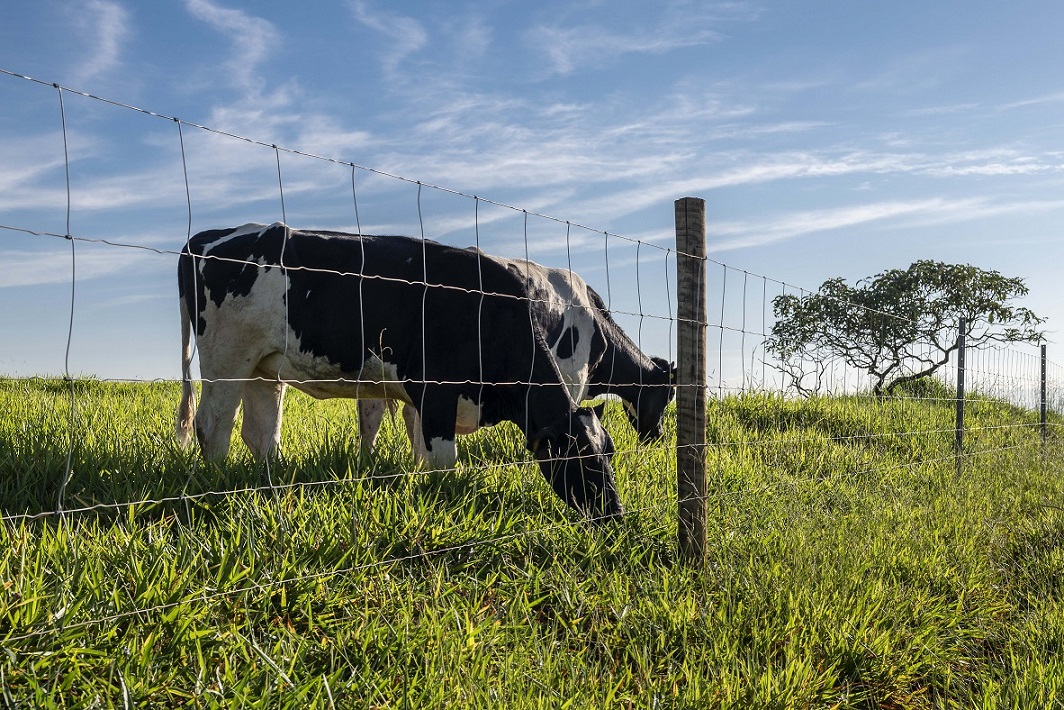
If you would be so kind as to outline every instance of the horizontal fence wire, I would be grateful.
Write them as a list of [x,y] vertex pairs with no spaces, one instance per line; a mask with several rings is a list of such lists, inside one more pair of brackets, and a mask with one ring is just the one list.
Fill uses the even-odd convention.
[[[799,360],[790,371],[767,347],[775,323],[774,298],[811,294],[811,290],[707,258],[709,381],[709,440],[703,449],[710,458],[709,475],[722,475],[739,455],[754,457],[769,480],[719,484],[701,500],[718,504],[770,491],[849,483],[890,488],[890,473],[925,471],[930,475],[954,460],[951,428],[938,419],[916,415],[956,401],[956,359],[948,361],[930,378],[936,385],[887,399],[872,393],[869,373],[839,359]],[[530,259],[529,218],[564,226],[564,254],[551,267],[569,274],[570,285],[581,269],[574,266],[574,231],[588,232],[602,248],[600,291],[609,312],[635,323],[628,334],[641,350],[648,341],[660,346],[673,361],[675,329],[680,323],[672,290],[678,252],[675,248],[618,234],[354,163],[256,140],[0,69],[0,74],[56,91],[63,128],[65,187],[65,233],[0,219],[0,231],[66,241],[70,243],[71,298],[62,387],[45,406],[67,416],[60,483],[29,506],[0,500],[0,522],[16,532],[54,523],[75,527],[95,515],[129,513],[130,520],[156,506],[195,505],[214,499],[247,498],[268,494],[279,497],[383,482],[426,480],[441,470],[412,468],[404,457],[402,470],[352,456],[358,474],[306,481],[294,481],[293,462],[271,461],[265,465],[266,484],[193,490],[192,481],[207,469],[194,454],[173,454],[188,475],[183,488],[153,495],[76,504],[87,449],[107,447],[97,439],[120,436],[88,411],[93,393],[78,387],[107,385],[258,383],[358,385],[356,380],[342,378],[240,377],[75,377],[70,365],[76,318],[79,249],[86,247],[177,258],[184,250],[90,236],[72,227],[73,195],[65,93],[177,125],[187,222],[181,226],[186,248],[193,236],[194,211],[184,127],[273,151],[281,219],[287,224],[285,167],[281,157],[301,157],[351,170],[351,199],[357,234],[362,234],[361,210],[368,198],[356,191],[355,172],[417,187],[417,229],[424,244],[428,221],[422,209],[422,190],[442,193],[472,203],[475,246],[486,251],[494,247],[483,233],[482,210],[491,205],[516,214],[525,228],[516,259]],[[968,351],[966,400],[974,407],[1008,403],[1032,421],[970,422],[965,429],[972,441],[962,455],[971,460],[1038,447],[1039,358],[1018,346],[996,344]],[[227,589],[212,589],[168,603],[100,613],[87,609],[84,618],[55,617],[38,628],[7,628],[2,640],[8,645],[44,638],[60,629],[97,627],[125,619],[146,619],[179,606],[268,591],[277,586],[396,566],[558,533],[574,525],[570,519],[552,522],[547,520],[517,532]],[[804,475],[779,459],[780,449],[828,442],[833,446],[859,446],[877,442],[904,442],[923,437],[937,442],[922,458],[864,465],[826,475]],[[676,449],[672,434],[659,443],[639,444],[630,437],[612,455],[618,469],[630,477],[657,475],[656,490],[673,492],[626,506],[627,515],[648,519],[648,536],[675,530],[676,495],[659,463]],[[533,308],[550,306],[550,298],[503,293],[422,279],[397,279],[381,275],[285,263],[283,248],[280,263],[193,254],[192,261],[327,275],[369,283],[384,282],[469,295],[520,300]],[[816,402],[826,396],[880,407],[875,421],[855,416],[854,432],[788,435],[799,429],[794,420],[826,425],[832,416],[817,414]],[[502,381],[485,378],[482,351],[478,378],[416,379],[419,385],[555,387],[559,384],[520,378]],[[723,424],[727,408],[759,403],[763,430],[739,436]],[[1064,368],[1048,362],[1048,410],[1064,414]],[[486,474],[499,475],[515,462],[479,458],[462,464]],[[0,388],[44,388],[48,379],[0,377]],[[862,309],[867,320],[905,321],[890,312]],[[664,304],[653,302],[649,287],[664,282]],[[297,345],[288,341],[290,314],[285,299],[285,353]],[[624,258],[634,259],[630,281],[619,273]],[[369,385],[401,385],[411,380],[376,378]],[[930,351],[915,354],[914,362],[925,362],[938,356]],[[19,455],[15,442],[7,442],[9,460]],[[1059,437],[1059,418],[1044,425]],[[25,414],[26,432],[40,413]],[[808,403],[807,414],[793,414],[799,404]],[[342,436],[357,436],[352,429],[339,429]],[[627,425],[619,411],[610,419]],[[592,514],[583,518],[592,523],[603,523]],[[169,444],[155,443],[164,454]],[[640,379],[623,384],[644,386]]]

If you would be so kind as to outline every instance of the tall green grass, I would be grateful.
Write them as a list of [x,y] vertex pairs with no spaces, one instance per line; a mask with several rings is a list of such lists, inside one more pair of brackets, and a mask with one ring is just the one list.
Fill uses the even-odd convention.
[[606,421],[619,450],[614,462],[628,517],[616,526],[590,527],[554,497],[524,450],[516,430],[504,425],[461,440],[459,469],[448,473],[414,472],[402,425],[387,421],[374,457],[360,460],[353,403],[288,395],[282,460],[257,466],[238,441],[225,468],[210,467],[172,443],[172,416],[179,394],[176,385],[75,382],[73,414],[68,382],[0,381],[0,537],[0,707],[635,707],[639,708],[852,707],[1064,707],[1064,494],[1057,419],[1043,453],[1033,415],[1001,403],[977,402],[968,407],[967,455],[958,477],[953,456],[953,410],[950,402],[842,397],[795,401],[753,394],[709,405],[709,554],[702,570],[685,569],[675,559],[675,469],[673,445],[639,447],[620,410],[610,405]]

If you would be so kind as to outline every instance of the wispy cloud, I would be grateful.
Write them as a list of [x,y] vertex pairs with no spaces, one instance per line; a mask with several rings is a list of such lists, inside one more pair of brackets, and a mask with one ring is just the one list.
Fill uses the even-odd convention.
[[[745,150],[682,158],[692,169],[678,176],[674,165],[659,170],[662,179],[655,181],[644,180],[638,187],[613,189],[605,198],[599,197],[581,206],[587,210],[581,217],[590,220],[611,220],[670,201],[680,194],[709,194],[722,189],[787,181],[819,181],[831,178],[857,177],[867,191],[867,177],[901,175],[925,178],[1001,177],[1005,178],[1064,173],[1064,160],[1049,154],[1023,155],[1010,148],[1005,148],[937,155],[912,152],[884,152],[822,148],[808,151],[789,151],[772,154],[757,154]],[[644,175],[652,174],[649,166]]]
[[11,199],[11,193],[21,186],[35,183],[44,176],[63,167],[62,134],[57,131],[33,136],[21,136],[19,141],[0,141],[0,205],[6,205],[9,209],[18,207],[18,199]]
[[899,53],[883,64],[882,68],[876,73],[863,80],[855,82],[853,88],[863,91],[878,93],[888,92],[898,96],[913,95],[925,92],[931,92],[955,79],[968,65],[968,60],[976,50],[970,47],[946,44],[907,53]]
[[492,30],[481,17],[471,16],[451,24],[450,33],[463,59],[477,59],[483,56],[492,44],[493,40],[493,34]]
[[970,111],[979,107],[977,103],[961,103],[941,106],[932,106],[906,110],[899,113],[898,115],[904,117],[914,117],[929,116],[948,115]]
[[1040,96],[1004,104],[998,107],[1000,110],[1005,111],[1050,103],[1057,103],[1064,102],[1064,92],[1055,92]]
[[233,44],[232,58],[226,64],[230,85],[248,92],[260,93],[265,82],[259,74],[259,65],[269,56],[272,49],[280,43],[280,36],[274,25],[265,19],[251,15],[241,10],[223,7],[208,0],[184,0],[188,11],[196,18],[209,24],[212,28],[226,36]]
[[[64,249],[64,255],[57,257],[57,251],[44,251],[6,250],[0,251],[0,260],[6,267],[0,271],[0,288],[60,284],[69,284],[71,279],[69,251]],[[109,249],[76,252],[76,277],[78,282],[90,280],[124,272],[151,261],[151,253],[139,250]]]
[[721,222],[712,224],[713,238],[706,247],[711,253],[766,245],[817,233],[860,226],[878,222],[907,227],[923,227],[972,221],[1010,214],[1034,215],[1048,212],[1064,210],[1064,200],[1046,200],[996,201],[986,198],[971,198],[955,199],[937,197],[920,200],[877,202],[831,209],[791,212],[764,220]]
[[74,77],[76,83],[87,84],[116,69],[120,66],[123,44],[129,34],[129,16],[127,11],[120,3],[109,0],[89,0],[81,6],[83,13],[78,17],[86,46],[90,49],[82,57]]
[[425,47],[428,41],[428,33],[420,22],[412,18],[376,9],[363,0],[352,0],[350,6],[358,22],[382,35],[388,40],[382,61],[386,75],[395,77],[399,72],[399,66],[408,57]]
[[603,28],[601,23],[591,21],[567,26],[541,24],[530,29],[527,34],[527,43],[547,55],[552,73],[566,75],[580,68],[601,66],[623,55],[630,54],[663,54],[677,49],[707,44],[722,38],[717,26],[724,19],[754,19],[760,12],[746,3],[693,4],[684,2],[665,4],[660,21],[654,26],[633,28],[627,32],[611,31]]
[[712,227],[713,238],[706,247],[709,252],[717,252],[764,245],[814,233],[849,227],[906,216],[931,213],[938,214],[948,211],[955,214],[963,209],[972,207],[976,201],[969,200],[954,202],[941,198],[923,200],[878,202],[833,209],[793,212],[768,220],[714,223]]

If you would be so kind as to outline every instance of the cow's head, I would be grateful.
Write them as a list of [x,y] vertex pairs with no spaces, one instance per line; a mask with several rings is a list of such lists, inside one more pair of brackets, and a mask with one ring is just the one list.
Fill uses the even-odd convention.
[[621,516],[624,512],[616,488],[610,460],[615,449],[612,440],[599,421],[600,410],[583,407],[575,409],[553,424],[533,434],[528,440],[528,447],[535,455],[542,473],[557,494],[570,506],[596,521]]
[[652,357],[653,368],[649,373],[645,373],[634,402],[624,402],[624,409],[633,428],[637,431],[641,441],[645,443],[662,437],[664,413],[667,406],[673,399],[675,395],[676,365],[659,357]]

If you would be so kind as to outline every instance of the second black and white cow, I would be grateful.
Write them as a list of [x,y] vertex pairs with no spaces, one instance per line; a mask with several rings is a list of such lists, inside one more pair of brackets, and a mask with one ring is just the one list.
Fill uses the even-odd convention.
[[[451,469],[456,461],[455,435],[459,411],[484,426],[508,420],[520,426],[543,474],[557,494],[571,506],[595,518],[623,514],[610,462],[614,445],[593,411],[575,404],[539,327],[530,318],[523,280],[502,265],[475,252],[404,237],[359,236],[333,232],[293,230],[277,222],[201,232],[190,239],[179,259],[183,352],[183,396],[178,410],[177,437],[186,444],[194,428],[205,457],[216,462],[226,457],[238,407],[243,404],[242,438],[256,456],[265,457],[280,444],[282,398],[288,384],[318,398],[343,397],[396,399],[414,407],[421,419],[428,466]],[[190,374],[194,338],[199,353],[203,397],[197,411]]]
[[[614,320],[602,299],[580,276],[567,269],[550,268],[535,262],[522,259],[509,260],[474,251],[506,268],[524,283],[531,316],[542,331],[572,398],[576,403],[605,394],[613,394],[620,398],[629,421],[644,442],[662,437],[665,409],[674,396],[675,367],[665,359],[645,355]],[[361,434],[364,448],[371,446],[379,429],[385,408],[383,400],[361,400],[359,404]],[[416,459],[423,460],[425,455],[416,415],[408,405],[403,414]],[[477,423],[458,413],[458,433],[469,433],[477,428]]]

